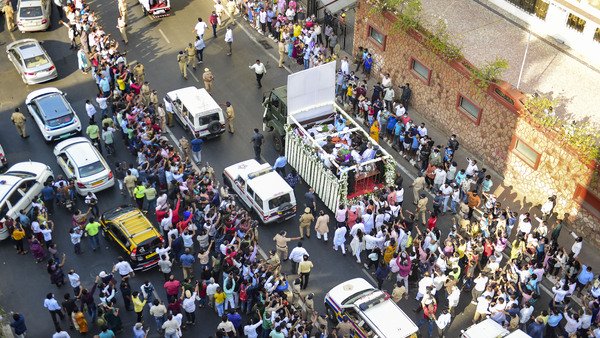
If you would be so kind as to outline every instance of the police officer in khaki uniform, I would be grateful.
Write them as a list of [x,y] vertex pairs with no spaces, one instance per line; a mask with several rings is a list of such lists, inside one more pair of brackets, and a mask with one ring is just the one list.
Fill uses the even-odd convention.
[[279,254],[275,251],[277,250],[271,250],[269,253],[269,257],[266,262],[269,266],[274,275],[278,275],[280,271],[281,259],[280,261]]
[[148,106],[150,102],[151,88],[150,90],[149,84],[148,82],[144,82],[140,90],[141,95],[142,97],[142,101],[145,106]]
[[10,1],[11,0],[7,0],[2,8],[2,11],[4,14],[7,25],[7,27],[8,31],[12,31],[16,28],[15,25],[14,10]]
[[196,58],[196,50],[193,44],[191,43],[189,43],[185,50],[187,57],[187,66],[192,66],[192,67],[195,72],[197,63]]
[[286,47],[284,42],[281,38],[278,44],[279,58],[278,68],[282,68],[284,63],[284,58],[286,55],[286,50],[285,52]]
[[136,82],[139,83],[143,83],[145,80],[145,73],[143,64],[142,64],[139,62],[138,61],[133,69],[133,74]]
[[235,117],[235,112],[233,107],[229,101],[227,101],[225,105],[226,105],[226,112],[227,128],[229,132],[229,133],[233,134],[234,132],[234,128],[233,124]]
[[274,242],[275,240],[277,254],[279,257],[280,261],[287,261],[288,259],[288,242],[292,240],[299,240],[302,238],[298,237],[294,238],[290,238],[286,237],[286,231],[282,231],[276,235],[273,239]]
[[304,239],[304,233],[306,230],[306,237],[310,239],[310,227],[311,223],[315,220],[310,208],[306,207],[305,210],[304,214],[302,214],[299,220],[299,227],[300,237]]
[[190,143],[186,137],[184,135],[179,141],[181,147],[186,157],[191,158],[191,148]]
[[17,131],[22,138],[26,138],[29,137],[26,133],[25,125],[26,121],[26,119],[25,115],[21,113],[19,108],[15,108],[15,112],[12,113],[11,119],[17,130]]
[[151,103],[155,106],[157,106],[159,102],[158,95],[156,90],[152,90],[149,96],[150,102]]
[[179,51],[178,55],[177,56],[177,60],[179,67],[180,72],[183,77],[183,78],[187,80],[187,68],[186,66],[187,58],[183,51]]
[[212,88],[212,84],[214,80],[214,77],[212,73],[209,68],[205,68],[204,71],[203,76],[203,80],[205,89],[209,92],[211,92]]

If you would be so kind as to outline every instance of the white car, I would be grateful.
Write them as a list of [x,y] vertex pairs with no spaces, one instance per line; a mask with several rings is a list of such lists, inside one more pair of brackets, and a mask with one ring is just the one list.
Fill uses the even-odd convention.
[[38,41],[34,39],[23,39],[11,43],[5,48],[9,59],[13,64],[21,76],[24,83],[29,84],[35,84],[45,82],[57,78],[58,74],[56,68],[48,54]]
[[219,136],[225,131],[225,118],[221,107],[204,88],[198,88],[191,86],[168,92],[164,99],[165,107],[167,111],[172,112],[181,123],[184,128],[191,131],[192,135],[198,134],[203,138],[211,138]]
[[66,94],[56,88],[48,87],[31,92],[27,97],[25,102],[28,110],[32,116],[46,141],[48,142],[67,138],[81,132],[82,128],[80,120],[70,104],[65,98]]
[[80,195],[85,196],[89,192],[96,192],[113,187],[115,182],[113,174],[109,166],[100,153],[87,138],[81,137],[76,137],[62,141],[55,146],[54,153],[60,166],[68,178],[75,180],[75,188]]
[[52,1],[46,0],[19,0],[17,8],[17,27],[21,33],[37,31],[44,31],[48,29],[50,25],[50,18],[52,10]]
[[53,173],[50,167],[42,163],[29,161],[18,163],[9,168],[5,173],[0,175],[0,241],[9,237],[8,229],[4,225],[5,217],[8,216],[14,219],[18,216],[20,210],[28,211],[31,207],[31,204],[44,187],[44,183],[53,179]]

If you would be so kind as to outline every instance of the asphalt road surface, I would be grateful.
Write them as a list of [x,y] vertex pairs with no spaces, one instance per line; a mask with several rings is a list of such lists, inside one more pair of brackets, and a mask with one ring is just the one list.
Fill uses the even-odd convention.
[[[203,149],[203,161],[208,161],[219,174],[225,166],[254,157],[250,140],[253,128],[260,128],[262,123],[261,99],[264,91],[285,84],[288,71],[276,67],[275,54],[277,49],[269,49],[254,40],[265,40],[238,18],[239,23],[234,28],[233,56],[226,56],[226,46],[223,40],[224,28],[220,29],[218,38],[212,39],[210,30],[205,34],[207,47],[204,53],[204,62],[195,73],[189,68],[187,81],[180,76],[175,54],[195,39],[193,28],[199,15],[208,20],[213,1],[172,1],[172,16],[155,21],[142,15],[142,9],[138,4],[129,0],[130,16],[128,29],[129,45],[125,47],[129,64],[140,60],[145,66],[147,80],[152,88],[158,90],[161,100],[166,92],[186,86],[202,86],[201,78],[203,67],[210,67],[215,77],[212,96],[220,103],[231,101],[236,111],[236,134],[226,133],[217,139],[206,142]],[[66,28],[58,24],[57,13],[54,8],[51,28],[46,32],[22,34],[17,31],[8,33],[3,20],[0,41],[6,43],[23,38],[36,38],[42,42],[55,63],[60,77],[56,81],[39,85],[25,86],[4,53],[0,53],[0,123],[3,127],[0,139],[10,163],[32,160],[42,162],[51,166],[56,176],[62,173],[52,153],[52,144],[45,143],[30,117],[26,127],[31,137],[25,140],[19,137],[10,120],[10,115],[16,106],[25,112],[24,100],[28,92],[49,86],[56,87],[67,93],[67,97],[83,121],[87,121],[84,105],[86,99],[94,100],[97,89],[90,75],[86,75],[77,70],[76,53],[69,49]],[[36,264],[31,256],[18,256],[9,240],[0,243],[2,274],[0,280],[0,305],[4,310],[24,313],[28,325],[30,337],[49,337],[54,332],[50,316],[43,306],[43,300],[47,292],[54,292],[58,300],[71,288],[67,285],[60,288],[51,285],[43,263]],[[323,311],[323,297],[328,290],[339,283],[355,277],[367,278],[375,284],[369,272],[349,255],[345,257],[333,251],[330,245],[319,242],[314,236],[304,243],[315,265],[307,292],[315,293],[317,309]],[[73,267],[81,277],[84,285],[91,286],[96,275],[103,270],[110,270],[120,253],[111,245],[102,240],[102,250],[95,252],[89,250],[88,241],[83,242],[84,254],[77,256],[73,254],[67,231],[70,225],[70,215],[58,206],[53,219],[56,225],[54,237],[60,251],[67,253],[65,272]],[[298,234],[297,218],[283,223],[260,227],[259,233],[261,246],[265,252],[273,248],[272,236],[284,228],[290,237]],[[117,12],[115,1],[98,0],[90,2],[91,6],[99,15],[106,30],[117,36],[116,24]],[[184,332],[184,336],[206,337],[213,334],[219,320],[216,314],[206,309],[199,309],[199,321],[195,327]],[[475,308],[470,303],[470,294],[465,294],[447,337],[458,337],[460,330],[469,326]],[[153,282],[161,298],[166,298],[162,286],[162,276],[156,271],[137,273],[132,280],[133,290],[138,289],[145,279]],[[98,194],[101,211],[127,202],[115,188]],[[257,58],[268,64],[262,90],[256,87],[253,71],[248,68]],[[414,298],[417,289],[411,288],[409,299],[399,305],[417,322],[420,316],[411,311],[418,305]],[[135,320],[134,313],[121,311],[125,329],[120,336],[129,337]],[[109,163],[134,160],[117,140],[117,155],[107,158]],[[277,156],[272,146],[270,135],[265,134],[267,141],[263,147],[263,158],[272,164]],[[300,205],[304,201],[305,185],[300,185],[295,192]],[[178,139],[185,133],[178,124],[171,131],[171,135]],[[446,231],[451,220],[448,215],[438,221]],[[405,205],[412,206],[412,193],[405,193]],[[154,323],[146,313],[146,324],[155,329]],[[383,287],[391,292],[392,281],[388,280]],[[412,180],[405,175],[405,191]],[[91,334],[98,334],[98,328],[92,325]],[[122,297],[117,295],[117,304],[122,307]],[[290,272],[291,266],[285,266],[283,271]],[[152,329],[150,337],[159,337]],[[539,301],[547,303],[547,296]],[[245,33],[250,31],[253,40]]]

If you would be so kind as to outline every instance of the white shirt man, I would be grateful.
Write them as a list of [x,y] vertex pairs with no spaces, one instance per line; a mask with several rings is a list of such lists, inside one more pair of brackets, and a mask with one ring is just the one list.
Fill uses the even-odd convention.
[[108,98],[102,97],[98,97],[97,96],[96,101],[98,104],[99,108],[103,111],[107,109],[108,109],[108,107],[107,102]]
[[258,338],[257,328],[261,326],[262,324],[262,320],[261,320],[254,324],[249,324],[245,326],[244,327],[244,333],[246,337],[251,338]]
[[347,58],[343,58],[341,61],[340,66],[340,68],[343,74],[348,75],[349,73],[349,64]]
[[262,62],[254,63],[254,64],[248,67],[251,69],[253,69],[256,74],[262,74],[266,73],[266,69],[263,63]]
[[468,163],[467,167],[465,170],[465,174],[468,176],[473,176],[476,171],[478,171],[477,162],[469,158],[467,159]]
[[451,320],[451,314],[448,312],[444,313],[443,312],[440,316],[439,315],[435,321],[440,331],[443,330],[450,324]]
[[95,115],[97,112],[95,107],[90,103],[86,103],[85,106],[86,112],[89,118],[92,119]]
[[204,21],[200,21],[195,25],[194,30],[195,30],[197,35],[202,38],[202,37],[205,32],[206,27],[207,29],[207,25]]
[[123,260],[119,262],[114,265],[113,271],[117,271],[121,276],[126,276],[130,274],[133,270],[129,262]]
[[528,323],[532,315],[534,309],[529,303],[525,304],[523,308],[521,308],[520,313],[520,323],[523,324]]
[[288,258],[294,262],[296,263],[300,263],[303,259],[304,254],[305,255],[308,255],[308,252],[303,247],[299,246],[297,246],[291,251]]
[[79,287],[80,287],[81,283],[80,281],[80,277],[77,273],[73,272],[69,272],[68,275],[68,277],[71,287],[75,289]]

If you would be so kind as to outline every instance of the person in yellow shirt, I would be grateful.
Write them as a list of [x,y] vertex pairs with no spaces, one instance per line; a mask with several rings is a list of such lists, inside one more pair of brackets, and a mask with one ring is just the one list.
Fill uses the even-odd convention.
[[302,27],[299,23],[295,23],[293,27],[293,36],[295,37],[299,37],[301,35],[302,31]]
[[304,254],[303,258],[303,262],[302,260],[298,265],[298,274],[300,275],[301,283],[301,288],[302,290],[306,289],[309,280],[309,276],[311,271],[313,267],[313,263],[309,260],[309,256]]
[[[144,202],[146,188],[144,184],[140,181],[136,186],[133,191],[134,196],[138,207],[138,209],[143,210],[143,206]],[[145,209],[144,212],[146,212]]]
[[142,322],[143,313],[144,307],[146,304],[146,300],[141,300],[139,291],[136,291],[132,292],[132,302],[134,306],[134,312],[135,312],[137,316],[137,321],[135,322]]
[[[20,223],[16,223],[11,235],[11,236],[15,243],[16,249],[18,254],[20,254],[24,255],[28,253],[28,251],[24,250],[24,245],[23,240],[26,234]],[[8,217],[7,215],[7,219],[11,219]]]
[[223,316],[224,312],[224,305],[226,297],[226,295],[221,288],[222,287],[218,287],[216,292],[214,295],[215,308],[216,308],[219,317]]

